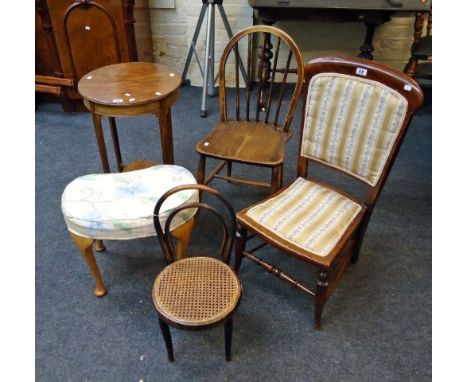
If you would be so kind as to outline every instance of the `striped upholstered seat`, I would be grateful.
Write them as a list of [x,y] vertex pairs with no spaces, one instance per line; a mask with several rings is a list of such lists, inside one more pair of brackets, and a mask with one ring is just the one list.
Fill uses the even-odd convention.
[[310,80],[301,155],[340,169],[358,178],[372,186],[376,184],[379,179],[394,142],[403,124],[408,105],[407,100],[398,92],[381,83],[364,78],[335,73],[320,73]]
[[323,257],[327,256],[337,243],[354,219],[363,208],[359,205],[341,194],[302,178],[298,178],[294,183],[278,195],[252,208],[247,212],[247,216],[255,222],[270,230],[276,235],[287,241],[316,255]]

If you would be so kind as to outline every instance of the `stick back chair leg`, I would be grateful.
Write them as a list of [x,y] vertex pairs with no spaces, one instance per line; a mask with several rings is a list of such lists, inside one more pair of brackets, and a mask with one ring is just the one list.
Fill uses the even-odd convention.
[[245,249],[247,232],[244,228],[240,227],[236,233],[236,242],[235,247],[236,245],[235,257],[234,270],[237,274],[239,270],[243,259],[243,254],[242,254]]
[[75,234],[70,232],[72,238],[86,262],[95,280],[96,286],[94,293],[96,297],[100,297],[104,296],[107,292],[103,281],[97,264],[93,253],[92,246],[95,239],[86,238]]
[[[231,177],[232,173],[232,161],[227,161],[227,176],[230,177]],[[227,181],[230,183],[232,183],[229,180]]]
[[182,225],[178,227],[171,232],[173,236],[177,239],[176,254],[176,260],[181,260],[179,259],[185,258],[186,249],[191,236],[192,231],[194,226],[195,218],[192,218],[186,222]]
[[197,174],[197,183],[200,184],[204,184],[205,178],[205,174],[206,158],[204,155],[200,155],[199,164]]
[[280,165],[281,166],[276,166],[272,168],[271,183],[271,194],[275,193],[280,189],[281,185],[280,186],[282,174],[281,168],[282,170],[282,166]]
[[225,353],[226,361],[231,361],[231,351],[232,341],[233,323],[233,319],[231,318],[224,323],[225,341]]
[[170,330],[168,324],[165,322],[159,317],[158,320],[159,320],[159,324],[165,343],[168,355],[168,359],[171,363],[172,362],[174,361],[174,357],[172,341]]
[[329,275],[328,271],[320,270],[316,285],[315,308],[314,314],[315,328],[319,331],[321,328],[321,323],[322,311],[327,299],[327,295]]

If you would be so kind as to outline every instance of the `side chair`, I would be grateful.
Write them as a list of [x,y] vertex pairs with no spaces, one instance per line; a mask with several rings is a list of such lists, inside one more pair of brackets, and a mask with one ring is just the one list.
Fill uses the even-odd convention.
[[[236,227],[236,216],[233,207],[219,192],[205,185],[187,185],[176,187],[163,195],[157,203],[154,209],[154,226],[164,255],[168,264],[157,276],[152,291],[154,305],[158,313],[160,328],[166,345],[169,361],[174,361],[173,348],[169,325],[184,330],[201,330],[224,324],[225,338],[225,356],[227,361],[231,361],[231,348],[233,325],[233,316],[241,300],[242,290],[238,277],[229,265],[231,253],[235,241]],[[221,260],[211,257],[187,257],[183,259],[178,258],[171,239],[172,233],[170,227],[172,221],[180,215],[188,214],[192,216],[192,211],[197,211],[197,222],[203,209],[216,217],[222,236],[222,240],[219,251]],[[160,219],[164,204],[169,198],[175,198],[181,194],[194,191],[203,192],[205,200],[207,195],[212,195],[222,207],[221,211],[206,203],[194,202],[185,204],[173,209],[166,219]]]
[[[220,59],[219,72],[219,92],[220,120],[209,134],[196,144],[196,151],[200,156],[197,177],[198,184],[208,184],[216,177],[233,183],[269,187],[274,192],[281,188],[285,145],[292,136],[290,129],[302,87],[304,73],[302,56],[296,44],[288,34],[278,28],[262,25],[245,28],[233,36],[226,46]],[[232,176],[233,163],[265,167],[271,169],[271,181],[267,182]],[[239,67],[243,57],[247,57],[247,79],[246,88],[241,91],[239,79]],[[227,76],[233,72],[234,94],[232,105],[228,105],[230,99],[227,95]],[[206,158],[214,159],[220,163],[206,176]],[[286,81],[294,75],[295,82],[292,94],[286,90]],[[226,175],[219,174],[225,166],[227,170]],[[254,81],[257,71],[258,82]],[[258,53],[257,42],[260,46]]]
[[[357,262],[363,238],[377,200],[385,183],[413,115],[423,102],[423,94],[417,83],[410,77],[380,63],[352,57],[325,57],[310,61],[305,67],[305,81],[307,89],[304,95],[299,153],[297,164],[297,179],[290,185],[265,200],[243,210],[237,214],[239,228],[236,245],[235,271],[239,270],[243,257],[251,260],[276,276],[315,298],[315,327],[320,330],[322,311],[325,303],[334,291],[350,263]],[[252,253],[268,244],[295,258],[318,267],[318,275],[315,289],[309,288]],[[306,179],[309,160],[356,179],[368,187],[364,200],[358,199],[342,190],[319,181]],[[261,244],[251,249],[245,249],[249,231],[249,238],[256,237],[262,240]]]

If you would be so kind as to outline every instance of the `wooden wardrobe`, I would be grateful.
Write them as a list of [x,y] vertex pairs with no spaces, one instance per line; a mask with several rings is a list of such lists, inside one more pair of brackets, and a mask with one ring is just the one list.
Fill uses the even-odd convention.
[[134,27],[134,0],[35,0],[36,34],[36,94],[53,94],[61,100],[64,111],[82,110],[82,99],[77,91],[77,84],[80,78],[90,71],[105,65],[122,62],[138,61]]

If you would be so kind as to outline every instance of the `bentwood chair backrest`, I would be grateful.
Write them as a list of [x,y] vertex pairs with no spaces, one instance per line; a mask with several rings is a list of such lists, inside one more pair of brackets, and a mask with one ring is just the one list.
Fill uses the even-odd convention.
[[[220,249],[221,260],[227,264],[229,264],[230,256],[235,239],[236,231],[236,214],[231,204],[216,190],[205,185],[197,184],[193,185],[184,185],[176,187],[166,192],[158,201],[155,207],[154,212],[153,221],[158,238],[165,257],[168,263],[172,263],[176,258],[176,252],[171,237],[171,224],[174,218],[179,214],[183,214],[194,209],[198,209],[197,215],[203,209],[207,210],[217,218],[220,224],[223,235],[222,243]],[[191,190],[196,190],[200,193],[210,194],[220,201],[222,206],[224,206],[225,212],[220,212],[212,206],[205,203],[197,202],[187,203],[182,206],[172,209],[167,216],[160,212],[165,201],[171,197],[174,198],[180,197],[182,193]],[[164,224],[160,223],[165,220]]]

